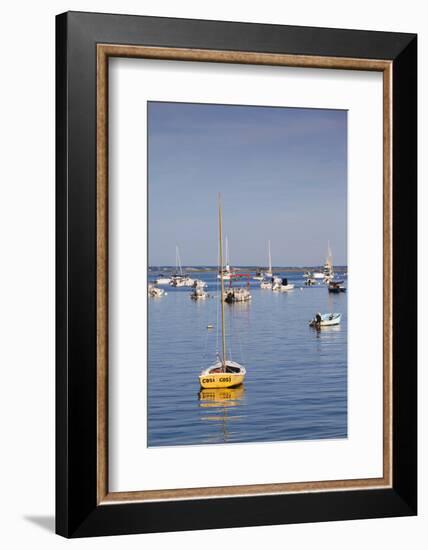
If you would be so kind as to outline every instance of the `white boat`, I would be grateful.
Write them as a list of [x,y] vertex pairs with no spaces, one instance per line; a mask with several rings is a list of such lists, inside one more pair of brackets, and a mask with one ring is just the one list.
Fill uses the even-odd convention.
[[224,301],[228,303],[243,302],[248,301],[252,299],[252,297],[249,290],[245,288],[229,288],[223,292]]
[[173,276],[171,280],[170,285],[176,287],[193,287],[195,281],[191,278],[186,276]]
[[272,291],[283,292],[285,292],[293,289],[295,285],[294,284],[290,284],[288,283],[288,279],[284,278],[279,278],[279,281],[274,282],[273,286],[272,287]]
[[[225,265],[223,268],[223,280],[230,280],[231,278],[232,273],[232,269],[229,264],[229,258],[228,243],[228,239],[227,237],[225,238],[226,248],[225,261]],[[218,279],[220,279],[221,273],[220,275],[220,271],[217,276]]]
[[194,280],[183,273],[180,256],[178,246],[176,246],[176,273],[172,276],[169,285],[176,287],[192,287],[194,283]]
[[281,284],[282,285],[276,285],[272,287],[272,291],[281,292],[286,292],[291,290],[294,289],[295,285],[293,284],[289,284],[285,285]]
[[333,261],[332,252],[330,247],[330,243],[328,240],[327,254],[326,259],[323,270],[323,275],[324,281],[325,283],[329,283],[334,277]]
[[155,286],[151,284],[149,284],[148,287],[148,292],[149,296],[154,297],[160,297],[166,295],[166,293],[164,289],[158,288]]
[[317,279],[324,279],[324,273],[320,272],[313,272],[312,277],[312,278]]
[[340,324],[341,320],[341,313],[327,313],[325,314],[317,313],[313,319],[308,324],[313,327],[318,328],[326,326],[332,326]]
[[160,285],[169,285],[171,282],[171,278],[169,277],[158,277],[154,282],[155,284]]
[[[201,387],[205,389],[216,388],[231,388],[241,385],[244,381],[246,373],[246,369],[237,362],[227,359],[225,321],[225,313],[224,300],[220,300],[221,304],[221,319],[222,341],[222,354],[213,365],[203,370],[199,376],[199,382]],[[222,246],[222,223],[221,200],[219,195],[219,231],[220,253],[220,266],[221,296],[225,295],[224,294],[223,261]]]
[[202,287],[200,287],[196,286],[190,296],[192,300],[203,300],[207,298],[208,298],[208,293],[204,291]]
[[272,290],[275,285],[279,285],[280,284],[282,280],[280,277],[276,276],[272,276],[269,280],[266,280],[261,283],[260,286],[261,289],[270,290]]

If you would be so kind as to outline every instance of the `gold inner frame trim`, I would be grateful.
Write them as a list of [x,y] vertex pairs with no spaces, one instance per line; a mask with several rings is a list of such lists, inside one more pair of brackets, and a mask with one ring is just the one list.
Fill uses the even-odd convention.
[[[331,57],[175,48],[98,44],[97,49],[97,365],[97,503],[102,506],[111,503],[229,497],[272,494],[384,488],[392,486],[392,421],[393,417],[392,388],[392,161],[392,73],[392,61]],[[119,492],[109,492],[108,483],[108,61],[109,57],[120,57],[226,63],[373,71],[383,72],[383,476],[379,478],[262,484],[234,486]]]

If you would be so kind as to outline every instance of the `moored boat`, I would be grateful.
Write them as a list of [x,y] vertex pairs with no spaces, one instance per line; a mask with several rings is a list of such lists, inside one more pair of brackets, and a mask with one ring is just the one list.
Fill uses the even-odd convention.
[[183,271],[178,246],[176,246],[176,270],[174,274],[170,279],[169,285],[176,287],[192,287],[194,283],[194,280],[183,273]]
[[321,327],[332,326],[340,324],[341,320],[341,313],[324,313],[326,314],[317,313],[313,319],[308,323],[312,327],[319,328]]
[[154,297],[160,297],[166,295],[166,293],[164,289],[160,288],[157,287],[152,284],[149,284],[148,287],[148,292],[149,296]]
[[[226,245],[225,264],[222,271],[223,275],[223,280],[230,280],[233,272],[233,270],[229,264],[229,256],[228,243],[228,239],[226,235],[225,241]],[[220,279],[221,274],[219,269],[219,272],[217,276],[218,279]]]
[[[220,299],[221,309],[221,318],[222,350],[221,356],[219,355],[215,364],[203,370],[199,376],[199,381],[201,388],[205,389],[216,388],[231,388],[241,385],[244,381],[246,373],[246,369],[237,362],[227,359],[225,321],[225,312],[224,299]],[[224,296],[223,260],[222,225],[222,219],[221,200],[219,194],[219,237],[220,267],[220,297]]]
[[[250,284],[249,280],[251,274],[235,273],[231,275],[230,284],[229,288],[223,291],[223,300],[228,303],[243,302],[251,300],[252,298],[249,288],[250,288]],[[232,287],[232,281],[241,278],[248,278],[246,287]]]
[[242,365],[230,360],[223,361],[219,360],[214,365],[203,370],[199,376],[200,384],[202,388],[232,388],[241,385],[244,381],[246,373],[246,369]]
[[345,292],[347,287],[343,286],[344,281],[342,280],[340,281],[330,281],[328,287],[328,291],[332,293],[336,293]]
[[323,268],[324,282],[327,284],[333,279],[334,275],[333,263],[333,259],[332,252],[330,247],[330,243],[328,240],[327,254],[325,263]]
[[154,283],[158,285],[168,285],[171,283],[171,279],[172,278],[168,277],[161,276],[156,279],[155,279]]
[[191,299],[196,300],[203,300],[207,298],[208,298],[208,293],[203,290],[203,288],[196,286],[198,287],[194,287],[194,291],[190,294]]
[[172,277],[170,283],[171,286],[178,287],[191,287],[194,285],[194,281],[191,277],[177,275]]
[[280,280],[274,283],[272,287],[272,291],[283,292],[285,292],[293,289],[295,285],[293,284],[288,283],[288,279],[286,278],[281,278]]
[[252,299],[252,297],[249,290],[245,288],[232,288],[225,291],[223,295],[224,297],[224,301],[228,303],[243,302],[248,301]]

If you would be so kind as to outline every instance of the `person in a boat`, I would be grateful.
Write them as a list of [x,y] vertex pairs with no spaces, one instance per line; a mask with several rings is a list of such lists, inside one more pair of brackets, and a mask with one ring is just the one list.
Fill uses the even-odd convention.
[[322,319],[321,316],[321,314],[320,313],[316,313],[315,318],[317,324],[320,324]]
[[287,286],[288,284],[288,280],[287,278],[283,278],[282,280],[282,284],[283,286]]

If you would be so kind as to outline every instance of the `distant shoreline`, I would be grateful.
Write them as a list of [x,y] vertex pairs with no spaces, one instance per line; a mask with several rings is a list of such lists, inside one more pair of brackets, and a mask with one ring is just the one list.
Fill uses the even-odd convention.
[[[294,266],[272,266],[272,272],[283,272],[285,271],[290,272],[322,271],[324,267],[320,266],[292,267]],[[218,266],[182,266],[183,272],[203,273],[218,272]],[[239,272],[255,272],[259,270],[264,271],[268,269],[267,267],[249,266],[233,266],[232,270]],[[149,266],[149,272],[171,272],[176,271],[176,266]],[[334,270],[337,272],[343,272],[347,271],[347,266],[334,266]]]

